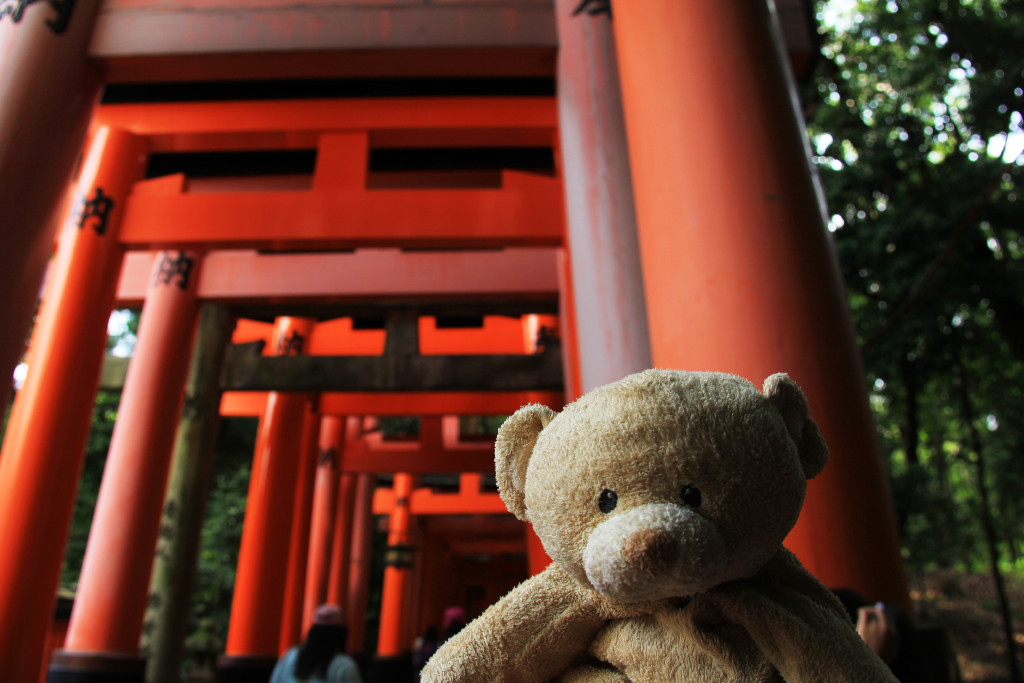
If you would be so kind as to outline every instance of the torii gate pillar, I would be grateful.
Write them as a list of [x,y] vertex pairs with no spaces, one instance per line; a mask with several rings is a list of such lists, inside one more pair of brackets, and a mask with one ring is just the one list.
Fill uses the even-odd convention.
[[[336,534],[335,523],[340,507],[337,502],[340,474],[340,467],[345,447],[347,418],[336,416],[322,416],[319,449],[315,478],[312,515],[310,525],[308,557],[304,597],[302,633],[306,632],[311,625],[316,608],[326,601],[331,570],[335,564],[332,558],[332,543]],[[347,560],[348,552],[339,548],[335,551]],[[350,525],[351,516],[347,514],[343,524]],[[344,608],[344,600],[335,603]]]
[[346,609],[348,625],[349,649],[354,652],[366,654],[366,621],[365,616],[369,598],[370,566],[371,562],[373,527],[374,520],[372,506],[377,477],[373,474],[360,473],[356,479],[352,518],[352,533],[348,559],[349,563],[349,578]]
[[884,470],[872,423],[860,361],[809,158],[807,141],[796,112],[793,80],[786,67],[775,16],[764,0],[743,2],[650,0],[615,4],[614,20],[654,363],[657,367],[733,372],[759,384],[774,372],[787,371],[802,387],[833,454],[825,473],[810,483],[802,517],[786,543],[826,585],[852,587],[876,600],[909,603]]
[[344,473],[339,476],[337,488],[332,537],[330,541],[330,564],[326,587],[326,600],[318,600],[338,605],[349,613],[349,579],[351,572],[352,545],[354,533],[356,492],[360,474]]
[[[225,655],[217,662],[221,680],[249,681],[267,680],[279,654],[279,637],[283,611],[294,504],[299,473],[299,458],[294,456],[300,445],[306,400],[302,395],[272,392],[268,397],[266,410],[260,424],[249,489]],[[314,324],[312,320],[286,317],[277,319],[274,335],[274,352],[280,355],[300,352]]]
[[[100,0],[79,0],[65,3],[56,16],[50,2],[26,7],[17,24],[9,14],[0,21],[0,179],[0,204],[3,208],[3,247],[0,251],[0,272],[4,272],[5,290],[0,305],[0,392],[6,401],[13,369],[22,355],[43,276],[52,252],[54,232],[62,205],[100,84],[98,69],[85,58]],[[20,3],[5,3],[5,12]]]
[[411,527],[412,521],[410,507],[412,492],[415,485],[415,476],[405,473],[395,473],[393,483],[395,504],[390,519],[382,595],[380,625],[377,653],[379,658],[394,658],[411,649],[411,643],[407,641],[407,625],[409,613],[409,600],[415,551],[411,545]]
[[279,646],[282,651],[301,643],[305,632],[304,623],[305,587],[306,583],[311,523],[313,508],[313,493],[318,467],[321,418],[316,405],[317,401],[313,399],[308,403],[304,419],[302,439],[297,456],[300,460],[298,479],[295,496],[289,552],[288,569]]
[[585,392],[652,366],[629,164],[612,27],[606,16],[572,15],[579,0],[557,0],[555,9],[559,36],[558,71],[558,109],[567,220],[567,249],[570,255],[576,339],[583,341],[570,350],[578,359],[580,390]]
[[29,372],[12,408],[0,458],[0,579],[0,670],[11,683],[34,683],[38,680],[78,484],[106,342],[106,327],[115,294],[123,250],[117,242],[117,230],[126,197],[133,182],[141,176],[146,156],[143,142],[127,132],[102,128],[95,134],[76,186],[76,196],[83,199],[69,205],[51,278],[29,350]]
[[64,649],[55,653],[48,678],[51,683],[59,681],[143,680],[146,659],[139,656],[139,644],[175,433],[180,414],[188,365],[200,306],[195,294],[199,254],[182,252],[162,252],[156,261],[141,319],[137,346],[129,369],[97,503]]

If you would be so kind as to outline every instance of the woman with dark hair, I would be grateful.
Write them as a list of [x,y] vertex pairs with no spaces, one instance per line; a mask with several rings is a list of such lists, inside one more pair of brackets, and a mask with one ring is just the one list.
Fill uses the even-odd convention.
[[314,621],[301,645],[290,649],[279,659],[269,683],[363,683],[355,661],[344,652],[347,633],[341,609],[334,605],[323,605],[316,610]]

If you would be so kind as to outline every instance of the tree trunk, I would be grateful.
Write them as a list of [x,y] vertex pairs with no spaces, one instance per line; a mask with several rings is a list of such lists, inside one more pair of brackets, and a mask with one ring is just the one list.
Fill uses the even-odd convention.
[[969,431],[970,448],[973,453],[979,494],[979,513],[990,561],[992,576],[997,594],[1004,633],[1006,640],[1009,679],[1011,683],[1021,683],[1021,679],[1016,654],[1012,613],[999,565],[999,555],[998,540],[991,514],[991,505],[980,435],[974,425],[974,417],[967,385],[965,368],[959,360],[956,365],[961,406],[963,417]]
[[904,417],[903,441],[905,456],[909,465],[913,468],[920,464],[919,453],[919,440],[920,428],[917,377],[917,370],[912,360],[905,357],[900,364],[900,372],[906,394]]
[[189,372],[183,415],[178,429],[150,589],[149,605],[144,626],[144,639],[148,644],[149,660],[146,675],[146,683],[174,683],[178,681],[189,617],[200,537],[213,466],[215,440],[220,420],[219,409],[220,397],[219,380],[226,352],[234,326],[234,318],[224,307],[207,305],[202,309],[196,347]]

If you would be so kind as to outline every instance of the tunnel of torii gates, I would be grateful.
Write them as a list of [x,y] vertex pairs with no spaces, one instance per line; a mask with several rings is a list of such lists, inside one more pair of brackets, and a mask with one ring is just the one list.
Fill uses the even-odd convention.
[[[557,94],[426,95],[239,101],[92,103],[100,83],[82,57],[98,2],[80,0],[66,23],[43,20],[62,3],[29,7],[0,23],[0,205],[4,206],[3,269],[16,277],[1,311],[3,373],[13,369],[39,289],[23,265],[55,246],[0,458],[0,671],[8,682],[142,680],[145,663],[139,649],[151,572],[179,571],[171,586],[189,585],[189,552],[153,554],[162,526],[202,510],[202,484],[217,414],[260,416],[226,647],[218,662],[224,680],[259,680],[282,649],[298,640],[315,604],[326,599],[347,607],[352,648],[362,648],[373,515],[387,518],[388,537],[376,656],[399,656],[446,604],[462,604],[473,615],[546,560],[530,530],[507,514],[489,482],[492,445],[460,435],[460,417],[508,414],[528,401],[560,407],[584,391],[646,367],[730,371],[756,382],[784,370],[802,386],[831,449],[831,464],[809,486],[803,514],[786,543],[827,585],[852,587],[875,599],[907,604],[907,593],[884,473],[845,301],[794,104],[792,77],[769,4],[666,0],[616,4],[613,34],[606,16],[571,15],[576,2],[557,2],[559,52],[513,54],[557,81]],[[104,365],[107,319],[113,307],[143,306],[137,345],[123,384],[122,399],[67,633],[53,625],[55,598],[94,401]],[[389,52],[373,73],[511,75],[499,52]],[[192,496],[163,503],[177,435],[189,455]],[[416,440],[383,440],[374,420],[396,415],[421,418]],[[219,74],[248,67],[212,57],[202,65]],[[286,62],[321,74],[322,55]],[[169,608],[157,621],[170,628],[182,618]],[[163,600],[179,612],[188,594]],[[256,152],[264,172],[246,172]],[[68,186],[78,149],[85,151]]]

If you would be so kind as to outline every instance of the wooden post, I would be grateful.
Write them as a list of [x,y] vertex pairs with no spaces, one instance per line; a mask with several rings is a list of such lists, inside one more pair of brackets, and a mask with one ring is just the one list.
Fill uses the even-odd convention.
[[579,0],[557,0],[555,9],[559,38],[558,65],[559,134],[567,219],[567,242],[572,268],[576,335],[585,341],[576,350],[583,393],[652,366],[630,172],[612,27],[608,16],[573,15]]
[[350,576],[355,504],[358,476],[350,473],[342,473],[339,480],[331,546],[331,561],[327,586],[326,601],[348,609]]
[[[335,536],[335,523],[337,515],[337,495],[339,484],[340,461],[343,456],[345,444],[347,418],[335,416],[323,416],[321,425],[319,449],[314,485],[312,518],[310,522],[308,559],[303,604],[302,632],[307,631],[312,622],[316,608],[327,599],[330,570],[333,564],[332,542]],[[343,608],[345,604],[334,602]]]
[[376,488],[376,474],[359,474],[357,480],[354,506],[347,608],[347,614],[349,630],[349,647],[353,652],[364,653],[366,642],[366,612],[368,604],[374,515],[372,507],[374,492]]
[[778,26],[769,2],[721,2],[717,0],[649,0],[616,4],[614,20],[654,362],[657,367],[732,372],[759,384],[774,372],[787,371],[803,389],[832,453],[824,473],[810,482],[803,514],[786,543],[826,585],[852,587],[875,599],[908,605],[909,601],[886,479],[844,293],[810,163],[808,142],[796,110],[794,86],[784,58]]
[[[302,395],[271,392],[268,396],[266,410],[259,428],[241,541],[226,649],[218,664],[222,676],[234,680],[265,681],[279,656],[279,640],[287,575],[292,516],[299,473],[299,458],[294,455],[299,446],[307,399]],[[278,355],[301,353],[313,325],[312,319],[278,318],[275,328],[273,352]]]
[[178,683],[196,573],[200,540],[207,498],[212,479],[216,436],[220,423],[219,406],[221,393],[218,384],[225,354],[235,323],[234,316],[223,306],[207,305],[202,308],[196,343],[186,385],[185,407],[177,433],[150,589],[150,606],[144,625],[144,633],[148,640],[149,659],[146,674],[146,683]]
[[129,369],[102,479],[64,649],[54,654],[50,680],[98,680],[124,670],[128,659],[138,657],[137,680],[143,680],[145,665],[139,654],[139,644],[170,461],[184,394],[184,388],[198,314],[196,283],[201,256],[191,252],[161,252],[155,261],[140,324],[137,344]]
[[315,406],[315,396],[307,406],[304,418],[302,440],[296,456],[300,458],[299,473],[292,519],[288,563],[288,576],[285,591],[279,648],[282,652],[301,642],[304,632],[305,585],[308,560],[314,484],[318,469],[319,453],[319,437],[321,417]]
[[130,187],[142,174],[146,157],[144,143],[133,135],[119,130],[101,129],[94,137],[76,187],[76,195],[83,200],[68,207],[50,285],[37,322],[29,353],[29,371],[12,409],[0,459],[0,563],[0,671],[9,682],[36,683],[54,606],[62,559],[68,534],[106,342],[106,325],[114,298],[123,251],[117,241],[117,230]]
[[[16,23],[12,14],[0,17],[0,179],[0,204],[3,208],[3,247],[0,251],[0,272],[4,273],[5,291],[0,300],[0,395],[6,396],[13,368],[22,357],[42,278],[53,251],[53,241],[69,183],[101,81],[96,66],[85,58],[100,0],[79,0],[59,3],[64,8],[56,13],[48,2],[26,7]],[[4,12],[23,3],[4,3]]]
[[405,630],[404,625],[407,613],[414,552],[410,542],[411,519],[410,501],[416,477],[405,473],[395,473],[394,478],[394,506],[390,518],[381,607],[380,628],[377,653],[381,658],[396,657],[410,649],[410,643],[404,641]]

